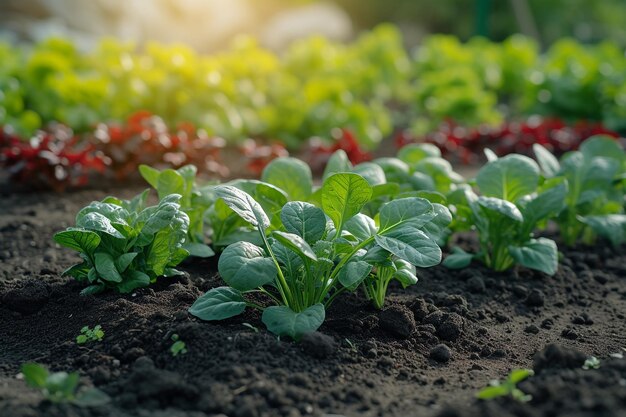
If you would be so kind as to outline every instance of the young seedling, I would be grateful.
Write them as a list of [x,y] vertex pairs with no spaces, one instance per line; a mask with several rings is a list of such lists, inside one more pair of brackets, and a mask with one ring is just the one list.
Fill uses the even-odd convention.
[[170,351],[173,357],[175,357],[179,355],[180,354],[187,354],[186,343],[180,339],[178,334],[172,334],[171,339],[174,343],[170,346]]
[[93,329],[90,329],[88,325],[81,328],[81,333],[76,339],[76,344],[84,344],[88,342],[93,342],[102,340],[105,334],[100,325],[96,325]]
[[585,370],[596,369],[600,368],[600,361],[597,357],[591,356],[585,360],[585,361],[582,367]]
[[27,363],[21,366],[22,373],[27,384],[34,388],[39,389],[47,400],[56,403],[72,403],[78,406],[83,406],[87,407],[104,405],[110,401],[109,396],[96,388],[89,388],[78,392],[79,378],[78,373],[57,372],[51,373],[44,367],[36,363]]
[[476,394],[476,397],[483,400],[488,400],[500,397],[506,397],[508,396],[519,402],[527,402],[532,400],[532,396],[524,393],[516,385],[529,377],[534,375],[534,371],[527,369],[516,369],[511,372],[505,381],[491,380],[489,386],[483,389]]
[[[280,210],[278,218],[273,224],[261,204],[249,194],[230,185],[216,187],[217,204],[221,201],[256,230],[261,246],[245,241],[234,242],[224,250],[218,264],[220,275],[229,286],[212,289],[198,299],[190,308],[190,313],[204,320],[219,320],[241,314],[247,306],[263,310],[262,320],[270,332],[298,340],[303,334],[316,330],[324,321],[326,309],[338,295],[345,291],[353,291],[367,278],[378,261],[378,256],[369,260],[366,256],[369,251],[376,251],[421,267],[433,266],[440,262],[441,251],[434,238],[440,234],[440,223],[433,220],[441,214],[444,220],[449,220],[450,214],[444,206],[436,208],[427,200],[414,197],[394,200],[384,205],[380,212],[378,225],[369,217],[359,213],[362,207],[372,198],[372,188],[362,176],[352,173],[337,173],[328,177],[321,188],[321,208],[305,202],[296,201],[286,203]],[[250,292],[261,292],[274,301],[275,305],[263,307],[246,300],[243,295]]]

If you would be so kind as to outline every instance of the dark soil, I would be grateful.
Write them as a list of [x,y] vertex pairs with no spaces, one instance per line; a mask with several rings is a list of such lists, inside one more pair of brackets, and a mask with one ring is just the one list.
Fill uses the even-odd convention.
[[[458,272],[439,267],[419,271],[420,283],[406,290],[392,286],[383,312],[373,309],[359,293],[337,299],[319,332],[309,335],[298,344],[278,339],[265,331],[255,311],[223,322],[202,323],[187,314],[187,309],[202,292],[222,284],[216,272],[216,260],[190,261],[181,267],[189,275],[178,279],[162,279],[155,285],[129,295],[107,294],[79,298],[80,285],[60,273],[78,259],[74,252],[58,247],[51,239],[54,232],[71,225],[76,211],[91,201],[112,194],[128,197],[138,190],[82,191],[68,195],[8,193],[0,197],[0,416],[145,416],[232,417],[328,415],[473,417],[478,416],[626,416],[626,360],[617,358],[626,346],[626,256],[623,249],[603,245],[565,249],[559,271],[553,278],[524,269],[495,274],[479,265]],[[79,371],[84,385],[94,385],[112,396],[112,404],[96,409],[51,404],[19,378],[20,364],[34,360],[54,370]],[[484,402],[474,400],[474,394],[492,379],[503,379],[512,368],[535,368],[537,375],[518,386],[534,398],[527,404],[515,403],[508,398]],[[82,326],[99,324],[105,332],[104,340],[79,346],[74,342]],[[170,350],[172,334],[178,334],[188,351],[173,358]],[[580,367],[589,354],[601,359],[600,369],[584,370]],[[474,245],[470,236],[460,243]]]

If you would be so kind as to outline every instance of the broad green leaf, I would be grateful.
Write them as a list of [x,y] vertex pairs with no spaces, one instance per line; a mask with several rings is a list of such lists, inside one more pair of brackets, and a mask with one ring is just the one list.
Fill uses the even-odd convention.
[[323,173],[322,180],[325,181],[329,177],[334,174],[342,172],[352,172],[352,165],[345,151],[340,149],[334,152],[329,159]]
[[392,197],[400,192],[400,188],[398,184],[394,183],[388,183],[376,185],[372,187],[373,192],[372,193],[372,199],[383,197]]
[[538,222],[546,218],[556,216],[564,207],[567,194],[567,183],[561,180],[558,184],[542,192],[537,196],[522,206],[521,211],[525,221],[533,227]]
[[385,265],[391,266],[392,262],[391,261],[391,253],[385,249],[377,245],[373,245],[361,259],[372,264],[376,264]]
[[422,143],[419,144],[409,144],[401,148],[398,152],[397,157],[404,162],[411,166],[420,161],[428,157],[441,158],[441,152],[438,147],[432,144]]
[[138,288],[141,288],[149,286],[151,281],[149,276],[144,273],[136,270],[132,270],[125,273],[123,281],[116,287],[120,293],[129,293]]
[[92,254],[100,243],[101,239],[97,233],[83,229],[75,228],[69,228],[65,231],[59,232],[54,235],[54,240],[61,245],[87,254]]
[[379,165],[369,162],[365,162],[355,166],[353,169],[353,172],[360,175],[373,187],[377,185],[386,184],[386,179],[385,174],[383,170]]
[[454,247],[451,254],[450,254],[443,260],[442,265],[448,268],[453,269],[461,269],[466,267],[470,265],[474,255],[466,252],[462,249],[458,247]]
[[286,247],[293,251],[301,256],[306,257],[312,260],[317,260],[317,256],[307,242],[301,237],[296,234],[278,231],[272,232],[272,237],[273,237]]
[[299,313],[297,313],[285,306],[272,306],[265,309],[262,316],[262,320],[269,331],[279,336],[288,336],[295,340],[299,340],[303,335],[317,330],[321,325],[325,318],[325,310],[323,304],[316,304]]
[[171,232],[170,230],[165,229],[158,232],[154,235],[154,239],[149,247],[149,251],[146,257],[146,263],[149,269],[153,271],[158,276],[163,275],[164,270],[170,261],[170,254],[172,254],[176,248],[173,246],[177,240],[172,239]]
[[97,212],[89,212],[80,217],[80,221],[77,220],[77,227],[94,231],[101,232],[105,233],[114,237],[121,239],[125,237],[113,226],[108,218],[102,214]]
[[171,169],[166,169],[159,174],[158,180],[156,189],[160,199],[172,194],[179,194],[183,197],[186,193],[186,186],[185,179],[177,172]]
[[88,262],[82,262],[84,263],[74,265],[70,267],[63,271],[62,276],[66,276],[68,275],[73,277],[78,280],[82,280],[87,278],[89,272],[92,268]]
[[477,201],[480,206],[489,213],[490,212],[494,212],[505,216],[513,220],[520,222],[524,220],[522,214],[515,204],[505,200],[497,198],[491,197],[486,197],[480,196]]
[[[105,218],[111,223],[115,223],[126,224],[129,217],[128,211],[122,207],[116,204],[97,202],[93,202],[79,211],[76,217],[76,225],[80,227],[90,228],[82,224],[88,221],[83,218],[91,213],[96,213]],[[107,232],[105,229],[101,231]]]
[[511,154],[487,164],[479,171],[476,178],[476,182],[482,194],[487,197],[493,197],[513,202],[525,195],[533,193],[537,188],[539,181],[539,168],[536,162],[529,158],[521,155]]
[[388,183],[397,183],[401,184],[406,181],[409,175],[409,166],[404,162],[397,158],[383,157],[385,158],[378,158],[372,161],[374,163],[378,165],[382,168],[385,173],[386,179]]
[[322,210],[309,203],[297,201],[298,202],[289,202],[283,206],[280,216],[283,224],[287,232],[297,234],[307,242],[311,244],[319,240],[324,236],[326,229],[326,218]]
[[403,225],[381,233],[375,237],[376,243],[399,258],[403,259],[418,267],[429,267],[439,264],[442,256],[440,247],[424,233],[416,228],[409,225]]
[[262,181],[275,185],[286,192],[292,201],[296,200],[300,201],[307,200],[312,191],[312,174],[309,166],[299,159],[288,157],[281,157],[271,161],[264,169],[261,177]]
[[406,261],[401,259],[394,260],[394,264],[396,267],[396,271],[393,276],[393,278],[399,281],[404,288],[409,286],[414,285],[419,281],[416,275],[416,267]]
[[139,172],[146,182],[155,189],[159,188],[158,187],[158,182],[160,171],[149,166],[144,164],[139,166]]
[[234,211],[242,218],[254,226],[263,229],[267,228],[271,223],[259,203],[254,200],[251,196],[243,191],[231,186],[224,185],[222,186],[216,187],[216,195],[220,198]]
[[560,169],[560,165],[556,157],[540,144],[533,144],[533,150],[537,159],[539,165],[543,174],[547,178],[551,178],[557,175]]
[[138,253],[134,252],[131,252],[123,254],[116,259],[115,260],[115,265],[118,272],[123,273],[129,266],[138,254]]
[[437,215],[434,210],[432,204],[426,199],[414,197],[402,198],[393,200],[383,205],[380,211],[380,228],[381,233],[404,224],[409,224],[414,227],[418,228],[429,222]]
[[450,163],[444,159],[438,158],[428,157],[415,164],[413,167],[416,172],[420,172],[426,174],[433,179],[436,191],[444,192],[448,192],[452,184],[459,183],[464,181],[463,177],[454,171]]
[[451,233],[448,227],[452,221],[452,215],[449,209],[445,205],[435,203],[432,204],[435,217],[430,221],[419,228],[436,242],[440,243],[440,240],[444,239]]
[[24,380],[32,387],[37,388],[44,388],[48,377],[49,373],[43,366],[36,363],[27,363],[21,366],[21,371],[24,376]]
[[554,275],[558,268],[558,252],[557,247],[554,241],[546,238],[539,238],[537,239],[532,239],[527,243],[522,246],[509,246],[509,251],[511,255],[517,263],[528,268],[538,270],[550,275]]
[[372,192],[372,188],[366,180],[358,174],[348,173],[338,173],[330,176],[324,183],[322,187],[322,203],[324,211],[332,220],[337,230],[341,232],[346,221],[359,212],[364,205],[370,200]]
[[201,243],[194,243],[190,242],[183,244],[183,248],[188,251],[190,256],[205,258],[210,257],[215,255],[215,253],[208,245]]
[[345,224],[345,229],[351,234],[361,241],[365,240],[376,234],[378,229],[373,219],[366,215],[361,213],[358,213],[347,221]]
[[610,214],[606,215],[596,215],[581,217],[580,221],[588,225],[596,233],[601,236],[610,240],[612,244],[616,246],[624,243],[626,236],[626,215],[622,214]]
[[586,140],[581,144],[580,149],[585,158],[590,159],[596,157],[604,157],[614,159],[622,163],[626,157],[622,148],[617,140],[611,137],[602,135],[596,135]]
[[102,252],[98,252],[94,254],[95,262],[95,267],[99,275],[103,280],[118,283],[122,282],[122,278],[119,272],[117,271],[114,260],[110,254]]
[[241,293],[236,289],[229,287],[218,287],[210,290],[196,300],[188,310],[190,314],[203,320],[209,321],[216,320],[221,320],[241,314],[246,309],[246,303]]
[[476,398],[486,400],[496,398],[509,395],[509,388],[503,385],[498,385],[494,386],[489,386],[483,389],[476,394]]
[[419,172],[415,172],[407,177],[406,183],[409,185],[411,190],[420,191],[435,191],[437,187],[433,177],[425,173]]
[[345,287],[351,290],[355,290],[366,277],[368,276],[372,269],[372,265],[362,260],[353,260],[346,263],[341,269],[337,275],[339,282]]
[[522,381],[528,378],[529,377],[534,375],[534,371],[530,369],[516,369],[512,370],[508,377],[508,381],[513,384],[517,384]]
[[292,250],[289,249],[282,244],[276,240],[272,240],[271,247],[274,255],[279,263],[286,272],[286,275],[291,277],[296,276],[301,273],[300,269],[304,264],[303,258],[296,253]]
[[247,242],[236,242],[225,249],[218,262],[218,270],[221,276],[227,284],[240,291],[246,291],[254,289],[273,282],[277,275],[276,267],[271,258],[266,257],[263,249],[257,246]]

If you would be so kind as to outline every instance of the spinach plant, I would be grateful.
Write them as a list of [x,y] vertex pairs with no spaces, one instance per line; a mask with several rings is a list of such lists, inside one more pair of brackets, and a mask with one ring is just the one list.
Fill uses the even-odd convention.
[[[326,309],[340,292],[355,290],[372,272],[374,262],[368,263],[365,257],[370,250],[385,251],[416,266],[431,266],[441,261],[441,251],[429,233],[429,227],[436,214],[432,205],[426,200],[413,198],[395,200],[386,204],[380,212],[378,227],[370,217],[358,213],[371,198],[372,188],[362,176],[352,173],[336,173],[324,180],[321,193],[321,208],[306,202],[294,201],[286,203],[280,211],[278,228],[270,231],[271,221],[261,204],[249,194],[231,185],[217,186],[216,192],[221,201],[257,230],[261,245],[256,245],[246,241],[239,241],[228,246],[221,255],[218,265],[220,274],[228,286],[211,289],[191,306],[190,313],[204,320],[219,320],[239,315],[247,306],[263,310],[262,320],[270,331],[280,336],[289,336],[296,340],[306,333],[316,330],[324,321]],[[246,300],[244,295],[251,292],[261,292],[271,300],[273,305],[265,307]]]
[[92,330],[89,326],[85,326],[81,328],[80,335],[76,339],[76,344],[84,344],[88,342],[95,341],[101,341],[105,334],[100,325],[96,325]]
[[475,396],[480,399],[488,400],[500,397],[510,397],[519,402],[527,402],[532,400],[532,396],[526,394],[517,387],[517,384],[534,375],[533,371],[529,369],[516,369],[511,371],[506,380],[502,382],[497,380],[492,380],[489,386],[479,391]]
[[173,357],[175,357],[179,355],[180,354],[186,354],[187,352],[186,343],[180,339],[180,338],[178,334],[172,334],[171,339],[173,343],[170,347],[170,351]]
[[180,202],[181,208],[189,218],[188,237],[183,247],[193,256],[202,257],[209,257],[214,255],[213,250],[205,244],[204,219],[205,212],[214,203],[211,192],[212,186],[198,187],[195,182],[197,168],[193,165],[186,165],[176,170],[170,169],[159,171],[146,165],[139,165],[139,171],[143,178],[157,191],[160,200],[172,194],[177,194],[181,196]]
[[105,393],[95,388],[78,391],[79,379],[78,373],[74,372],[70,373],[64,372],[60,372],[50,373],[46,368],[39,364],[35,363],[27,363],[21,366],[21,371],[27,384],[34,388],[40,389],[45,398],[50,401],[56,403],[72,403],[79,406],[100,406],[108,403],[110,399]]
[[93,202],[88,206],[79,211],[76,217],[76,226],[55,234],[54,240],[61,245],[80,252],[82,262],[69,268],[63,273],[90,284],[80,294],[91,294],[100,292],[108,288],[124,293],[130,292],[137,288],[147,286],[159,276],[170,276],[182,274],[174,268],[190,254],[183,246],[187,237],[189,218],[179,207],[180,195],[174,194],[164,197],[157,206],[145,207],[147,191],[128,201],[121,201],[110,197],[100,202]]
[[444,260],[444,265],[453,268],[461,268],[467,266],[474,257],[496,271],[503,271],[517,264],[552,275],[556,272],[558,265],[558,251],[554,241],[546,238],[534,238],[533,233],[536,227],[562,210],[567,192],[567,183],[559,178],[540,184],[539,168],[536,162],[527,157],[519,155],[508,156],[490,161],[477,173],[476,184],[482,195],[478,196],[468,187],[463,189],[464,198],[459,204],[461,208],[457,213],[464,213],[469,217],[465,221],[477,231],[481,250],[475,254],[469,254],[458,248],[453,248],[453,253]]
[[585,243],[592,243],[596,235],[609,239],[615,246],[626,241],[626,214],[624,214],[624,178],[626,178],[626,155],[617,141],[609,137],[595,136],[587,140],[581,145],[580,150],[566,153],[559,161],[545,148],[537,144],[533,148],[543,174],[546,178],[564,178],[570,187],[565,198],[565,206],[555,219],[559,226],[561,236],[567,245],[572,245],[581,240]]

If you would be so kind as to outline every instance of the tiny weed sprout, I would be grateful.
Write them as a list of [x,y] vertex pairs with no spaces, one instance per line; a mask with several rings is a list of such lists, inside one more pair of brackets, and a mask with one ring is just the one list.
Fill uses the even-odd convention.
[[[258,245],[247,241],[238,241],[226,247],[218,263],[218,271],[228,286],[211,289],[190,307],[190,313],[203,320],[219,320],[239,315],[247,306],[263,310],[262,320],[272,333],[298,340],[307,332],[315,331],[324,321],[326,309],[338,295],[345,291],[354,291],[367,279],[376,305],[382,305],[388,282],[393,277],[413,284],[417,279],[406,279],[404,275],[416,272],[409,265],[426,267],[438,264],[441,259],[441,251],[435,240],[450,220],[450,214],[447,208],[416,197],[397,199],[382,205],[377,221],[359,211],[372,199],[372,186],[360,175],[353,173],[337,173],[329,176],[324,182],[319,193],[321,208],[307,202],[289,201],[280,208],[267,207],[278,211],[268,214],[261,203],[248,193],[231,185],[217,186],[215,191],[219,199],[216,204],[224,204],[255,229]],[[261,292],[275,305],[262,306],[246,300],[244,295],[253,292]],[[381,276],[377,271],[379,267],[388,267],[401,273]]]
[[555,241],[542,237],[534,238],[533,233],[538,226],[557,214],[563,209],[568,188],[566,182],[558,178],[540,183],[540,174],[538,164],[528,157],[517,155],[509,155],[499,159],[493,159],[477,173],[476,184],[482,195],[478,197],[470,187],[460,188],[451,199],[457,207],[457,224],[465,223],[465,228],[472,228],[477,231],[481,250],[475,254],[470,254],[457,247],[442,263],[451,268],[462,268],[470,264],[472,259],[479,259],[487,266],[497,271],[503,271],[517,264],[552,275],[556,272],[558,265],[558,253]]
[[76,344],[84,344],[88,342],[93,342],[102,340],[105,334],[100,325],[96,325],[93,329],[90,329],[88,325],[81,328],[81,333],[76,339]]
[[172,276],[182,274],[174,268],[190,254],[183,246],[186,240],[189,223],[189,217],[180,208],[180,195],[172,194],[162,199],[157,206],[145,207],[147,190],[129,201],[122,201],[110,196],[101,202],[94,202],[78,212],[76,219],[76,226],[55,234],[54,240],[59,244],[79,252],[83,262],[69,268],[63,273],[90,284],[80,294],[93,294],[108,289],[114,289],[121,293],[128,293],[137,288],[146,287],[160,276]]
[[242,326],[246,327],[253,331],[254,333],[258,333],[259,331],[259,329],[255,326],[249,323],[245,322],[241,324],[243,325]]
[[534,375],[534,371],[527,369],[517,369],[512,371],[504,381],[492,380],[489,386],[479,391],[476,395],[477,399],[488,400],[500,397],[510,397],[519,402],[527,402],[532,400],[532,396],[526,394],[515,385],[533,375]]
[[188,238],[183,246],[192,256],[203,257],[209,257],[214,255],[212,249],[205,244],[204,225],[204,215],[213,202],[211,191],[212,186],[198,187],[195,182],[197,168],[193,165],[186,165],[176,170],[170,169],[159,171],[146,165],[140,165],[139,170],[142,176],[157,192],[161,200],[172,194],[177,194],[181,196],[180,202],[181,210],[186,213],[189,218]]
[[559,161],[550,152],[537,143],[533,147],[544,177],[550,182],[562,177],[568,185],[568,191],[564,199],[566,204],[555,219],[560,229],[561,236],[567,245],[572,245],[579,241],[589,244],[593,243],[596,234],[603,237],[616,246],[626,241],[626,214],[624,214],[624,198],[626,171],[626,156],[618,141],[606,136],[595,136],[582,143],[580,150],[565,153]]
[[597,357],[591,356],[585,360],[585,361],[582,367],[582,369],[586,370],[595,369],[599,369],[600,367],[600,361]]
[[70,373],[64,372],[59,372],[51,373],[44,367],[36,363],[27,363],[21,366],[21,371],[27,384],[34,388],[39,389],[47,400],[56,403],[70,403],[80,406],[88,407],[106,405],[111,399],[103,392],[95,388],[90,388],[78,391],[79,379],[79,375],[75,372]]
[[187,352],[186,343],[180,339],[178,334],[172,334],[171,339],[174,343],[170,346],[170,351],[173,357],[175,357],[179,355],[180,354],[186,354]]

